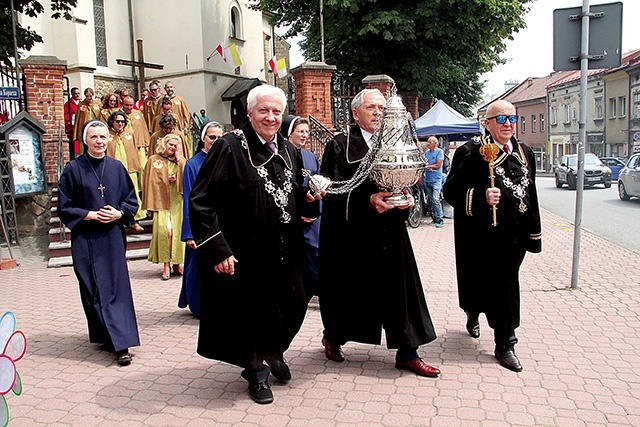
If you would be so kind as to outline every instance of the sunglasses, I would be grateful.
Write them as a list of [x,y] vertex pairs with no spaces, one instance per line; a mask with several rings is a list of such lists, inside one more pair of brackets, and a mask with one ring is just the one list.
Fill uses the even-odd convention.
[[113,122],[118,123],[126,123],[126,121],[124,120],[116,120]]
[[518,119],[518,115],[497,115],[492,117],[488,117],[487,120],[494,119],[496,120],[496,123],[500,124],[504,124],[508,121],[512,124],[513,124],[517,123]]
[[217,140],[218,138],[218,136],[214,135],[205,135],[212,140]]

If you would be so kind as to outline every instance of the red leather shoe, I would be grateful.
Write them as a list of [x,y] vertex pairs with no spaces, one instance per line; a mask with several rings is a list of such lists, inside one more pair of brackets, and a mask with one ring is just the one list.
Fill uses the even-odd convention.
[[337,362],[342,362],[345,360],[343,352],[340,345],[337,345],[327,340],[324,336],[322,339],[322,344],[325,350],[325,356],[330,360]]
[[420,376],[429,377],[437,377],[440,373],[439,369],[429,365],[425,363],[422,358],[418,357],[418,358],[405,362],[396,362],[395,367],[401,370],[408,370]]

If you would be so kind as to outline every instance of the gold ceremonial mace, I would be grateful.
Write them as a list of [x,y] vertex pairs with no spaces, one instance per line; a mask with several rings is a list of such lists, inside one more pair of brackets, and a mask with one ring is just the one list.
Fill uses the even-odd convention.
[[[480,152],[484,159],[484,160],[488,162],[489,166],[490,179],[491,187],[495,187],[494,178],[494,162],[500,150],[496,143],[488,143],[480,147]],[[496,205],[492,205],[493,222],[492,226],[497,226],[497,219],[496,215],[497,209]]]

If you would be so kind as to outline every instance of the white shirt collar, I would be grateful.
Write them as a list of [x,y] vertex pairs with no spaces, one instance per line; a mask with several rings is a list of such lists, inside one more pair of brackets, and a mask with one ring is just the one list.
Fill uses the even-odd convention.
[[371,141],[373,134],[361,128],[360,128],[364,139],[369,148],[371,147]]

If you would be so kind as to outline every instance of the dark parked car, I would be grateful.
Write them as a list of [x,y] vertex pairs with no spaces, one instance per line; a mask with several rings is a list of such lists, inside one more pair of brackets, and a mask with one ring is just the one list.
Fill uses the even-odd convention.
[[618,192],[620,200],[628,200],[632,197],[640,197],[640,152],[631,157],[624,168],[620,172],[618,183]]
[[612,180],[617,182],[620,170],[624,167],[626,163],[625,160],[617,157],[601,157],[600,160],[607,166],[611,169],[612,175]]
[[[584,159],[584,186],[592,186],[598,184],[603,184],[605,188],[611,188],[611,169],[603,164],[595,154],[591,153],[586,153]],[[561,188],[565,183],[572,190],[576,190],[578,162],[578,154],[572,154],[570,155],[564,155],[559,158],[555,167],[555,183],[557,188]]]

